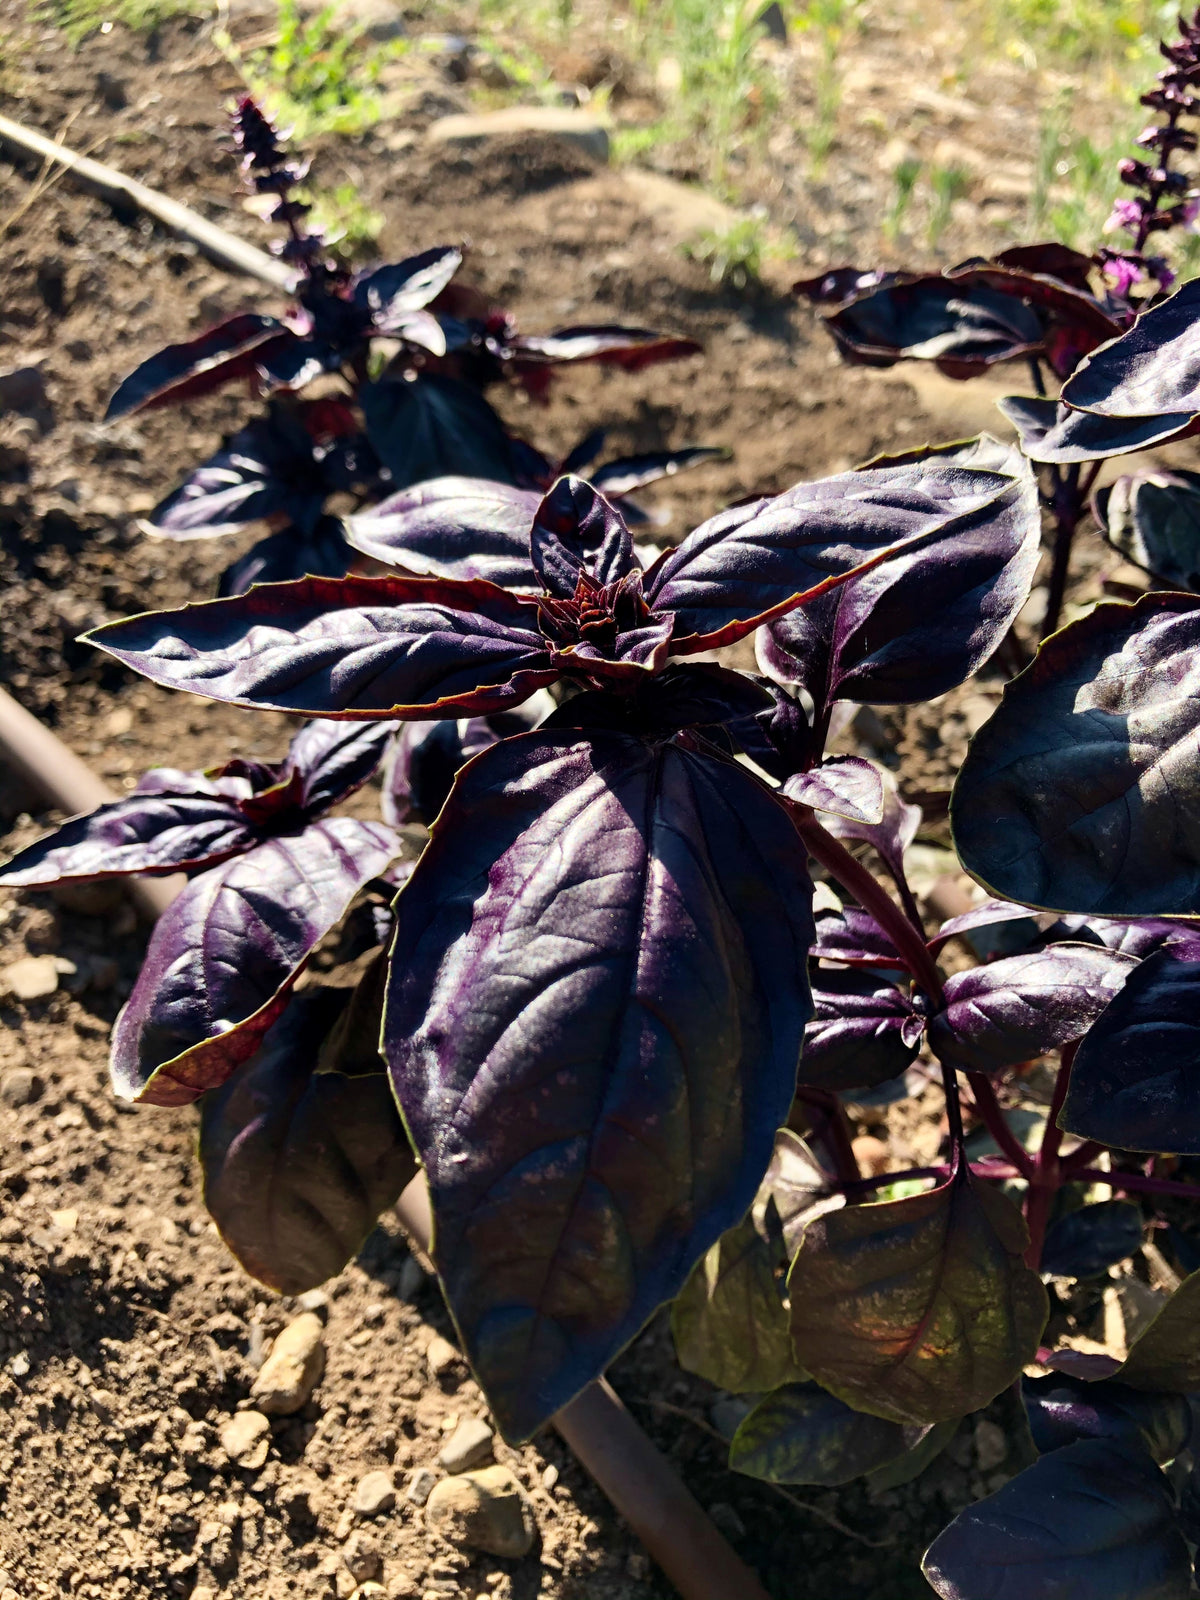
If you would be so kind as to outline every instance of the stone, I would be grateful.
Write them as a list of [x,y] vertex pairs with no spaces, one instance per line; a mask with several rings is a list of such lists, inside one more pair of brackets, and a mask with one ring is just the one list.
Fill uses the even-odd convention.
[[377,1578],[382,1570],[382,1555],[377,1543],[365,1532],[359,1530],[352,1534],[341,1553],[342,1563],[358,1584]]
[[853,1153],[862,1171],[868,1176],[879,1176],[887,1171],[890,1158],[889,1148],[883,1141],[872,1135],[860,1135],[852,1140]]
[[270,1444],[270,1421],[261,1411],[247,1410],[235,1414],[220,1425],[219,1436],[221,1446],[229,1460],[238,1466],[248,1470],[256,1470],[266,1462]]
[[986,1418],[981,1418],[975,1423],[974,1434],[975,1455],[979,1469],[984,1472],[990,1472],[1001,1466],[1006,1461],[1008,1454],[1008,1443],[1003,1429],[994,1422]]
[[291,1321],[277,1337],[249,1392],[261,1411],[268,1415],[291,1415],[300,1409],[309,1399],[324,1370],[325,1352],[321,1319],[314,1312],[305,1311]]
[[493,1432],[486,1422],[477,1418],[467,1418],[460,1422],[440,1451],[438,1461],[448,1474],[459,1474],[481,1465],[491,1458],[493,1446]]
[[405,1498],[409,1503],[419,1506],[425,1505],[437,1480],[435,1474],[427,1468],[416,1468],[411,1475],[405,1489]]
[[18,1000],[27,1002],[45,998],[55,993],[58,987],[59,977],[57,962],[51,954],[21,958],[5,967],[0,973],[0,990]]
[[388,1600],[417,1600],[421,1592],[419,1580],[410,1573],[406,1572],[396,1573],[390,1580],[386,1590]]
[[609,137],[606,128],[595,116],[577,108],[521,105],[489,112],[458,114],[439,118],[427,130],[426,139],[433,144],[463,147],[482,145],[492,140],[532,135],[569,142],[600,163],[607,163],[609,156]]
[[537,1532],[531,1503],[522,1485],[507,1467],[495,1466],[443,1479],[433,1487],[426,1508],[426,1525],[455,1547],[477,1550],[499,1557],[517,1560],[532,1549]]
[[323,1291],[319,1289],[312,1289],[301,1294],[296,1301],[297,1308],[301,1312],[310,1312],[320,1318],[323,1323],[327,1323],[329,1315],[330,1303],[329,1296]]
[[42,1082],[31,1069],[19,1067],[9,1070],[0,1081],[0,1098],[10,1107],[17,1108],[34,1103],[41,1095],[43,1088]]
[[456,1347],[440,1335],[435,1335],[426,1350],[426,1359],[430,1372],[435,1378],[439,1378],[453,1369],[461,1360],[460,1354]]
[[390,1473],[384,1470],[377,1470],[367,1474],[357,1483],[350,1506],[359,1516],[376,1517],[392,1509],[396,1501],[395,1490]]

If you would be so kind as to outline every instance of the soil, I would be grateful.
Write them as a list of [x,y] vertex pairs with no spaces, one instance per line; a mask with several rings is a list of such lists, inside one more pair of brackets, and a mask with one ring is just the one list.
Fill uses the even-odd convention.
[[[107,1033],[138,969],[147,934],[118,894],[55,898],[29,892],[0,904],[0,967],[28,953],[58,958],[58,992],[0,1012],[0,1597],[345,1597],[355,1584],[340,1556],[356,1527],[378,1545],[387,1595],[646,1600],[671,1592],[553,1434],[519,1451],[495,1447],[532,1495],[539,1540],[522,1561],[465,1558],[430,1534],[403,1489],[413,1469],[432,1467],[448,1429],[486,1407],[464,1368],[433,1376],[424,1351],[449,1325],[434,1282],[414,1267],[397,1225],[385,1220],[355,1263],[327,1288],[327,1370],[305,1410],[274,1422],[267,1465],[247,1472],[226,1459],[217,1430],[246,1397],[264,1348],[297,1308],[250,1281],[226,1254],[200,1203],[192,1114],[117,1105],[106,1084]],[[237,541],[169,545],[145,539],[134,521],[247,414],[238,393],[104,427],[98,422],[114,382],[150,351],[271,295],[208,264],[193,248],[58,181],[26,208],[37,163],[0,163],[0,218],[8,218],[0,341],[0,681],[119,790],[155,763],[200,768],[230,754],[279,756],[289,731],[280,721],[161,692],[73,641],[87,625],[209,594]],[[847,369],[777,281],[748,298],[719,289],[678,251],[679,233],[629,180],[560,144],[516,140],[464,157],[433,153],[413,135],[422,120],[458,105],[459,90],[429,65],[399,129],[388,121],[354,144],[319,143],[317,177],[353,183],[389,220],[379,247],[384,258],[468,238],[466,274],[534,331],[570,321],[631,320],[700,337],[705,356],[631,377],[585,369],[560,380],[546,409],[500,394],[506,419],[553,453],[603,423],[615,449],[729,443],[735,456],[669,481],[652,495],[672,539],[726,503],[885,452],[961,434],[985,394]],[[613,1367],[614,1385],[777,1600],[929,1593],[916,1568],[922,1548],[958,1508],[1004,1479],[991,1422],[973,1421],[914,1486],[784,1494],[728,1472],[715,1428],[728,1421],[728,1399],[677,1369],[661,1315]],[[262,227],[238,206],[233,160],[218,145],[222,103],[237,85],[199,24],[173,23],[148,43],[117,27],[70,54],[59,32],[0,4],[10,114],[66,138],[262,244]],[[945,842],[937,814],[969,735],[1000,691],[997,676],[917,713],[864,713],[851,738],[899,765],[904,789],[929,798],[932,843]],[[0,773],[1,850],[14,851],[55,819]],[[928,1099],[888,1118],[897,1148],[928,1160],[939,1140],[938,1102]],[[395,1475],[398,1509],[357,1524],[348,1508],[357,1481],[380,1468]],[[837,229],[853,233],[870,201],[854,168],[836,208]],[[1075,600],[1095,595],[1112,560],[1091,552]],[[969,122],[980,163],[1003,136]],[[41,376],[24,394],[2,374],[27,367]],[[888,50],[868,65],[885,82]]]

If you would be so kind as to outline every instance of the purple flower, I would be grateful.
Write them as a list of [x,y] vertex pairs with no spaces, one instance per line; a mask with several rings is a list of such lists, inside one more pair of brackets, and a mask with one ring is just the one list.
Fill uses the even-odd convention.
[[1122,197],[1115,200],[1112,211],[1104,226],[1103,231],[1108,234],[1122,228],[1135,233],[1143,216],[1144,204],[1142,200]]

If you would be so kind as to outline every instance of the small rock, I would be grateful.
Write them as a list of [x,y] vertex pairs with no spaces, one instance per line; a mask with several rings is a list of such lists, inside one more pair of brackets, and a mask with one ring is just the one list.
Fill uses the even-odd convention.
[[559,1481],[560,1474],[557,1466],[552,1463],[545,1467],[541,1475],[541,1480],[544,1488],[548,1491],[552,1491]]
[[428,1347],[426,1354],[427,1363],[430,1371],[435,1378],[439,1378],[460,1362],[461,1357],[454,1345],[439,1335],[435,1335]]
[[344,1547],[341,1555],[342,1563],[359,1584],[377,1578],[382,1569],[382,1557],[379,1547],[369,1535],[360,1530],[354,1533]]
[[319,1289],[312,1289],[297,1297],[296,1304],[299,1311],[312,1313],[320,1318],[324,1324],[328,1321],[330,1304],[329,1297],[325,1292]]
[[305,1311],[291,1321],[278,1336],[250,1391],[261,1412],[271,1415],[289,1415],[299,1410],[309,1399],[323,1372],[325,1359],[321,1320],[314,1312]]
[[402,1572],[393,1576],[389,1582],[386,1591],[389,1600],[417,1600],[421,1592],[419,1580],[407,1572]]
[[42,1082],[31,1069],[18,1067],[9,1070],[0,1081],[0,1098],[11,1107],[18,1108],[35,1102],[41,1095],[43,1088]]
[[465,146],[479,145],[494,139],[533,134],[571,142],[600,163],[607,163],[609,156],[609,137],[604,125],[593,116],[576,108],[520,105],[477,114],[470,113],[441,117],[428,128],[426,138],[433,144]]
[[852,1149],[860,1167],[866,1176],[878,1176],[887,1171],[890,1155],[888,1147],[883,1141],[871,1135],[861,1135],[852,1140]]
[[986,1418],[981,1418],[975,1423],[974,1440],[976,1460],[980,1470],[986,1473],[998,1468],[1008,1457],[1008,1443],[1003,1430],[995,1423]]
[[496,1556],[517,1559],[527,1554],[533,1546],[536,1530],[532,1506],[523,1487],[508,1468],[497,1466],[446,1478],[435,1484],[426,1507],[426,1525],[455,1546],[483,1551]]
[[221,1446],[230,1460],[244,1469],[255,1470],[266,1462],[270,1444],[270,1421],[261,1411],[247,1410],[236,1414],[221,1425],[219,1432]]
[[20,958],[0,971],[0,990],[23,1002],[45,998],[57,991],[59,974],[55,958],[49,955]]
[[382,1469],[367,1474],[357,1483],[352,1500],[352,1510],[360,1516],[374,1517],[392,1509],[395,1504],[396,1496],[390,1473]]
[[417,1468],[412,1472],[405,1490],[405,1498],[412,1504],[419,1506],[425,1505],[437,1480],[435,1474],[427,1468]]
[[439,1453],[438,1461],[448,1474],[459,1474],[481,1465],[491,1457],[493,1444],[492,1430],[481,1418],[467,1418],[459,1423]]

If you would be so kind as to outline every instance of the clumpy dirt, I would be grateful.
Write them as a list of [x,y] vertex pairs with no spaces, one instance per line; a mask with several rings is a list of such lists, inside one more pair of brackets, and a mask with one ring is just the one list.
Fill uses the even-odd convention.
[[[0,969],[26,954],[51,958],[58,989],[42,999],[0,1001],[0,1597],[348,1597],[356,1583],[343,1557],[354,1535],[377,1548],[379,1584],[390,1597],[492,1596],[494,1600],[654,1600],[670,1591],[554,1434],[518,1451],[495,1447],[532,1496],[538,1542],[522,1560],[469,1559],[431,1534],[406,1490],[414,1470],[430,1468],[455,1421],[486,1414],[481,1392],[460,1365],[433,1375],[425,1351],[450,1326],[438,1294],[389,1220],[327,1291],[327,1371],[302,1412],[273,1422],[267,1464],[247,1471],[226,1457],[218,1430],[248,1395],[258,1362],[296,1308],[251,1282],[227,1255],[201,1205],[192,1113],[121,1107],[106,1086],[107,1033],[136,975],[147,933],[118,894],[69,898],[19,893],[0,904]],[[134,522],[248,414],[238,392],[104,427],[98,421],[116,380],[147,354],[243,307],[274,305],[271,295],[210,265],[193,249],[58,182],[21,213],[6,237],[0,332],[0,498],[0,681],[119,790],[154,763],[202,767],[230,754],[280,756],[288,723],[158,691],[74,641],[100,620],[206,596],[239,542],[154,543]],[[411,135],[420,115],[400,130],[386,122],[353,145],[319,144],[316,176],[350,177],[389,220],[379,250],[394,257],[445,241],[470,241],[465,277],[514,310],[528,331],[576,321],[631,320],[700,337],[705,356],[631,377],[589,369],[563,376],[545,410],[507,393],[496,398],[509,422],[552,453],[603,423],[614,450],[711,443],[733,446],[733,458],[670,481],[652,494],[670,540],[730,501],[963,430],[958,398],[920,401],[906,383],[842,367],[813,321],[770,287],[747,299],[714,288],[639,190],[568,148],[516,142],[469,156],[436,155]],[[929,1593],[916,1568],[921,1549],[959,1507],[1004,1479],[993,1423],[971,1422],[916,1486],[784,1494],[728,1472],[714,1426],[728,1425],[728,1399],[676,1369],[662,1315],[613,1367],[614,1385],[777,1600]],[[70,55],[58,34],[8,0],[0,8],[10,113],[97,154],[261,244],[261,227],[238,206],[233,161],[215,139],[233,77],[198,24],[174,23],[149,43],[115,29]],[[967,737],[1000,691],[996,676],[920,711],[864,713],[853,738],[900,766],[901,786],[930,800],[932,834]],[[0,850],[18,849],[52,821],[9,774],[0,774]],[[862,1118],[929,1160],[940,1138],[936,1103],[926,1101],[908,1120]],[[348,1507],[360,1478],[380,1469],[394,1476],[396,1508],[357,1522]],[[25,205],[38,163],[0,162],[0,219]],[[417,109],[454,108],[454,89],[431,78]],[[1092,554],[1086,582],[1101,585],[1106,559]]]

